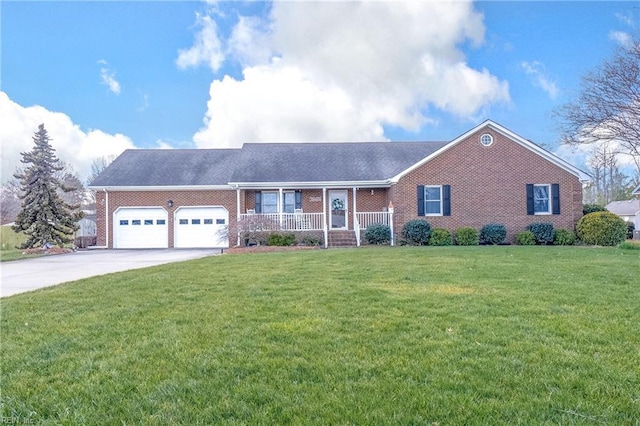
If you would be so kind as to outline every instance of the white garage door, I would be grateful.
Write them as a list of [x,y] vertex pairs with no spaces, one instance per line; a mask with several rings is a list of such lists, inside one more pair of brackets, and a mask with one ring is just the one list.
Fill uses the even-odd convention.
[[168,216],[167,211],[160,207],[141,208],[137,207],[119,208],[114,214],[114,248],[124,249],[145,248],[168,248]]
[[175,233],[174,246],[177,248],[224,248],[228,247],[228,240],[226,236],[226,230],[228,222],[228,211],[223,207],[179,207],[175,213],[174,231]]

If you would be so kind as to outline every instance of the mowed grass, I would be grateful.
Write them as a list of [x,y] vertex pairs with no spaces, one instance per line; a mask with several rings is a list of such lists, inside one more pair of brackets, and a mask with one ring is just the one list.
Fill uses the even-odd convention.
[[25,242],[28,238],[23,234],[14,232],[10,225],[0,226],[0,261],[5,261],[18,259],[27,257],[21,253],[24,251],[16,248]]
[[89,279],[2,299],[2,416],[46,424],[306,424],[549,425],[591,424],[640,425],[640,251],[610,248],[501,246],[497,247],[364,248],[218,256]]

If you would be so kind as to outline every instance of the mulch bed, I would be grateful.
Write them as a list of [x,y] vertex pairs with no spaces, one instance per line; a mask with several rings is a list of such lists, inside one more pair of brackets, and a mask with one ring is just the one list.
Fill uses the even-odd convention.
[[38,248],[26,249],[22,251],[22,255],[51,255],[71,253],[75,251],[69,248],[51,247],[53,248]]
[[236,246],[224,250],[224,253],[233,254],[252,253],[275,252],[291,251],[306,250],[315,250],[321,248],[318,246]]

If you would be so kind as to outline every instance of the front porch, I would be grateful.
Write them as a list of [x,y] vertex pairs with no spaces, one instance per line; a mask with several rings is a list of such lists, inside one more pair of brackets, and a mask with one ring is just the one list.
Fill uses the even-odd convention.
[[[363,242],[364,234],[368,226],[375,224],[383,224],[389,226],[391,231],[391,245],[394,245],[393,230],[393,207],[386,211],[368,212],[355,212],[352,222],[349,217],[349,212],[343,212],[345,226],[330,228],[329,222],[337,223],[335,219],[328,218],[325,213],[306,213],[299,211],[292,213],[246,213],[238,215],[238,246],[241,242],[241,234],[251,234],[277,232],[294,232],[323,233],[324,248],[340,246],[360,246]],[[352,228],[347,225],[352,224]]]

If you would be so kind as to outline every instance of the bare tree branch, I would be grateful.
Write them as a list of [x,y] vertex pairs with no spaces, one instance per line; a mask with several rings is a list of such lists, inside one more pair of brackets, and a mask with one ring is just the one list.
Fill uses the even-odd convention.
[[576,145],[600,142],[616,142],[621,153],[631,155],[640,172],[640,39],[635,39],[630,46],[619,48],[611,59],[594,71],[585,76],[582,81],[581,92],[577,100],[564,105],[555,113],[560,119],[560,127],[563,143]]

